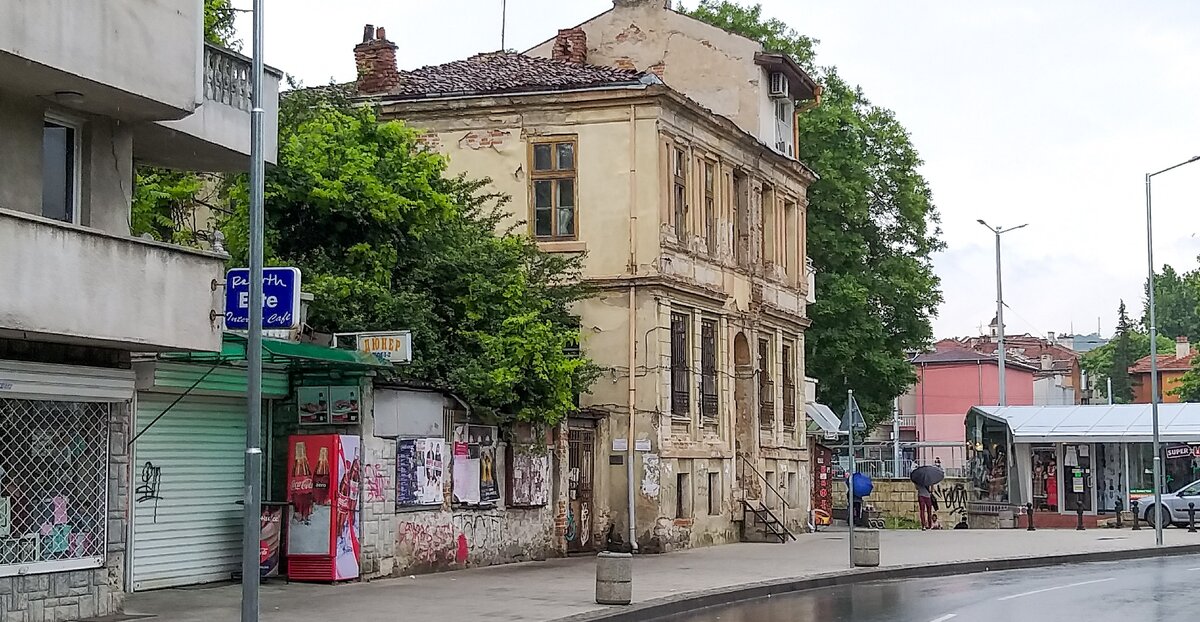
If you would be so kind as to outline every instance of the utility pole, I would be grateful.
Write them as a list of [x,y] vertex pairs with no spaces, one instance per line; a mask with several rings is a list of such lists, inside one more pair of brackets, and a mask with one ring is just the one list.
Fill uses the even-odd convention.
[[892,427],[893,441],[894,477],[898,478],[903,476],[900,465],[902,459],[902,455],[900,443],[900,419],[899,398],[894,398]]
[[1007,406],[1006,389],[1006,366],[1005,327],[1003,317],[1003,311],[1004,305],[1003,301],[1001,267],[1001,235],[1027,226],[1026,224],[1004,229],[998,226],[994,228],[980,218],[978,222],[994,233],[995,239],[997,310],[996,310],[998,342],[998,397],[1000,406]]
[[848,400],[846,410],[846,415],[848,422],[848,437],[849,471],[847,479],[848,499],[847,517],[849,528],[849,541],[851,560],[853,565],[854,535],[855,522],[854,509],[854,475],[856,471],[854,442],[855,420],[853,390],[848,388]]
[[507,4],[507,0],[501,0],[502,8],[501,35],[501,42],[500,51],[502,52],[506,51],[506,26]]
[[253,0],[252,68],[251,75],[251,146],[249,227],[250,301],[247,352],[248,367],[246,444],[244,474],[244,517],[242,563],[242,622],[259,622],[259,608],[261,516],[261,447],[263,281],[264,199],[263,104],[262,100],[263,52],[263,0]]

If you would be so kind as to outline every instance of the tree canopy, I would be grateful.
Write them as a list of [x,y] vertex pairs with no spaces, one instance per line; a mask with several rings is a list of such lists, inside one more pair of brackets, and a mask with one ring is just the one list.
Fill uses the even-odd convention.
[[[1143,331],[1130,320],[1126,307],[1122,300],[1118,312],[1118,322],[1113,338],[1106,344],[1084,354],[1081,358],[1081,367],[1094,382],[1095,386],[1103,391],[1110,377],[1113,383],[1113,395],[1115,403],[1129,403],[1133,397],[1131,378],[1127,370],[1139,360],[1149,355],[1150,342],[1148,333]],[[1174,343],[1160,334],[1157,339],[1157,348],[1159,353],[1174,352]]]
[[[485,418],[555,424],[574,408],[575,395],[587,391],[598,370],[588,359],[571,354],[578,346],[579,320],[568,311],[571,304],[590,294],[579,279],[581,257],[544,254],[526,235],[495,233],[507,198],[483,191],[490,181],[446,176],[445,158],[418,145],[418,132],[398,122],[380,123],[371,108],[351,106],[344,92],[331,88],[294,91],[281,101],[278,164],[268,171],[265,184],[266,262],[302,268],[306,290],[316,295],[309,309],[308,324],[322,333],[406,329],[413,332],[414,363],[401,371],[405,376],[455,389]],[[247,192],[244,178],[232,190],[233,214],[222,226],[235,262],[247,260]]]
[[819,379],[820,399],[841,406],[850,387],[870,424],[889,416],[893,400],[916,380],[907,353],[927,346],[932,340],[931,319],[942,299],[930,256],[942,248],[938,214],[927,182],[918,170],[922,163],[908,133],[893,112],[869,101],[862,89],[844,81],[833,67],[816,65],[815,40],[800,34],[779,20],[763,18],[761,5],[745,6],[722,0],[704,0],[689,14],[705,22],[761,42],[767,50],[792,55],[824,88],[821,105],[798,116],[799,158],[817,171],[821,178],[808,189],[808,251],[817,273],[816,302],[808,308],[813,323],[806,333],[806,373]]
[[[1164,266],[1162,272],[1155,277],[1155,307],[1157,332],[1172,339],[1183,336],[1194,342],[1200,339],[1200,269],[1196,269],[1180,274],[1169,264]],[[1149,299],[1147,294],[1143,302],[1143,314],[1142,323],[1148,330],[1149,322]],[[1148,281],[1143,288],[1148,295]]]

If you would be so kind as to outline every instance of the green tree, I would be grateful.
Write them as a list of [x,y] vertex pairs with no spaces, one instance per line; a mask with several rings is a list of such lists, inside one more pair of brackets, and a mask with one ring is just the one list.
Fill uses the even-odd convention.
[[[1081,367],[1095,387],[1104,393],[1108,379],[1113,378],[1114,401],[1118,403],[1128,403],[1132,398],[1131,381],[1128,374],[1128,368],[1141,359],[1149,355],[1149,335],[1131,322],[1122,300],[1118,313],[1118,323],[1113,339],[1103,346],[1094,349],[1081,356]],[[1157,341],[1157,349],[1159,353],[1169,353],[1174,351],[1174,344],[1171,339],[1158,334]],[[1122,342],[1121,335],[1127,335],[1127,342]],[[1118,352],[1119,347],[1127,349]]]
[[[137,166],[135,173],[135,185],[132,199],[130,225],[131,234],[137,236],[148,234],[158,240],[194,246],[200,241],[195,238],[195,228],[185,226],[186,221],[199,205],[208,203],[208,207],[213,207],[207,199],[218,193],[219,178],[194,172],[147,166]],[[227,47],[237,47],[234,10],[230,0],[204,0],[204,35],[206,41]]]
[[[1170,338],[1185,336],[1193,341],[1200,340],[1200,269],[1181,274],[1169,265],[1164,265],[1162,273],[1155,276],[1155,297],[1156,325],[1159,333]],[[1148,295],[1144,298],[1142,325],[1149,328],[1149,302]],[[1149,282],[1145,282],[1143,290],[1148,293]]]
[[869,424],[889,415],[893,400],[916,380],[905,352],[926,347],[932,340],[931,318],[942,298],[930,255],[941,249],[939,218],[927,182],[918,171],[922,162],[906,130],[891,111],[872,103],[859,88],[844,81],[832,66],[816,67],[813,40],[798,33],[779,20],[763,18],[761,6],[745,6],[722,0],[704,0],[689,14],[705,22],[761,42],[767,50],[790,54],[824,86],[821,105],[799,116],[799,157],[822,176],[808,191],[808,251],[817,272],[816,303],[808,308],[813,326],[806,332],[808,374],[820,379],[820,399],[835,406],[845,404],[846,388],[852,388]]
[[[414,331],[414,364],[402,370],[406,376],[457,389],[479,413],[498,421],[509,419],[548,424],[560,422],[574,407],[574,396],[588,389],[598,370],[588,359],[568,354],[578,346],[579,323],[568,307],[590,294],[580,278],[581,258],[542,253],[528,236],[495,233],[508,198],[484,193],[489,181],[447,177],[444,157],[420,147],[416,131],[397,122],[379,123],[372,109],[352,106],[343,91],[331,88],[296,91],[283,100],[280,113],[278,165],[268,171],[265,190],[266,254],[268,263],[299,266],[314,297],[307,322],[318,332],[345,332],[402,328]],[[247,221],[246,188],[243,179],[233,191],[234,215],[223,225],[234,261],[245,262]]]

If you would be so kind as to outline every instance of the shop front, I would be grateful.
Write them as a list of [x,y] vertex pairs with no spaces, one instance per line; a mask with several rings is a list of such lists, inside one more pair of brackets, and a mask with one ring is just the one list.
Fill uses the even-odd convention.
[[[970,474],[979,501],[1024,506],[1031,503],[1037,513],[1076,516],[1081,510],[1091,523],[1097,517],[1129,510],[1132,502],[1154,494],[1152,429],[1150,404],[1058,406],[974,407],[967,416]],[[1160,409],[1160,445],[1164,468],[1161,492],[1171,494],[1200,479],[1200,404],[1161,404]]]
[[[120,576],[124,566],[122,493],[127,483],[125,439],[134,387],[134,374],[128,368],[51,364],[0,359],[0,590],[4,595],[0,609],[18,613],[27,607],[48,610],[61,604],[89,616],[113,610],[119,601],[119,587],[109,584],[109,575]],[[35,589],[39,583],[46,583],[46,574],[54,585],[71,585],[70,593],[52,598],[48,591]]]
[[[138,385],[132,443],[132,484],[129,573],[126,578],[131,591],[183,586],[230,579],[241,569],[245,444],[247,417],[245,339],[228,333],[221,354],[165,354],[135,363]],[[345,375],[357,402],[361,371],[379,365],[378,361],[354,352],[268,339],[263,344],[263,449],[264,547],[272,554],[263,562],[277,570],[284,522],[287,449],[286,435],[302,430],[304,420],[317,421],[316,413],[302,413],[297,406],[311,398],[333,409],[327,380],[315,388],[313,376]],[[321,419],[320,426],[333,425],[328,419]]]

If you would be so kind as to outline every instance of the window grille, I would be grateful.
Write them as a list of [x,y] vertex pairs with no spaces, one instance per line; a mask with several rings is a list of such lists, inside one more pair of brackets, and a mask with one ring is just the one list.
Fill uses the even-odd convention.
[[719,411],[719,404],[716,362],[716,338],[717,328],[715,320],[702,320],[701,327],[701,399],[700,403],[702,420],[705,425],[717,424]]
[[[8,399],[0,399],[0,565],[25,565],[103,557],[106,551],[109,432],[110,404]],[[157,477],[138,479],[135,498],[157,495]]]
[[671,413],[675,418],[690,419],[690,368],[689,361],[688,316],[674,312],[671,316]]

